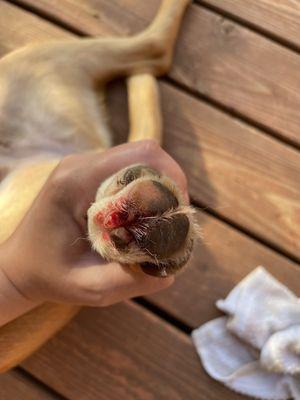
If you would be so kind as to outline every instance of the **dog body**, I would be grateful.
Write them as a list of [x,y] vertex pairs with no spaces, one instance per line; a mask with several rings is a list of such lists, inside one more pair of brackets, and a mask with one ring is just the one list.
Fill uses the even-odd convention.
[[[0,180],[0,243],[5,241],[12,234],[50,174],[66,154],[111,147],[112,137],[106,118],[104,92],[106,83],[116,77],[123,76],[127,78],[131,130],[129,140],[148,138],[160,139],[161,125],[158,97],[155,76],[165,73],[170,67],[174,45],[182,16],[189,0],[164,0],[155,20],[144,32],[129,38],[93,39],[77,39],[30,46],[16,51],[3,58],[0,63]],[[79,309],[70,305],[44,304],[0,329],[0,371],[4,371],[20,362],[41,345],[68,321]],[[151,177],[151,184],[158,194],[163,190],[158,186],[162,184],[170,188],[170,207],[162,210],[161,214],[185,205],[177,189],[171,189],[172,183],[154,175],[147,170],[144,176],[135,176],[136,185],[145,185],[145,176]],[[127,238],[124,226],[116,226],[114,233],[114,246],[119,245],[119,251],[114,259],[122,261],[125,256],[120,244],[133,246]],[[187,237],[192,236],[183,209],[172,217],[179,224],[178,232],[184,230]],[[150,254],[149,245],[141,235],[134,240]],[[91,220],[100,213],[97,198],[90,212]],[[126,188],[119,188],[133,196],[137,194],[133,190],[135,181]],[[105,256],[103,246],[95,239],[94,247]],[[179,258],[185,262],[191,249],[181,253]],[[152,262],[148,256],[133,261]],[[89,226],[91,234],[98,228],[91,222]],[[173,206],[172,193],[179,202]],[[166,265],[165,255],[161,255],[164,269]],[[134,112],[138,103],[140,111]],[[134,235],[136,231],[130,230],[130,236]]]

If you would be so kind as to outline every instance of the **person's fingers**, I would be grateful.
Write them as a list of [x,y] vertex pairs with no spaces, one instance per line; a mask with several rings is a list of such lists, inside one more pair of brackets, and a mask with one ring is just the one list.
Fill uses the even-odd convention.
[[75,216],[77,222],[85,229],[85,223],[86,211],[94,200],[96,192],[102,182],[108,177],[125,167],[133,164],[142,163],[158,170],[163,174],[174,180],[182,192],[188,203],[187,181],[185,175],[179,165],[153,140],[146,140],[138,142],[129,143],[114,147],[105,151],[94,151],[78,155],[73,155],[65,157],[54,171],[50,179],[46,184],[43,191],[48,197],[52,192],[52,197],[58,199],[60,204],[66,204]]
[[107,152],[107,158],[105,161],[105,168],[100,170],[107,172],[107,176],[109,176],[121,169],[131,164],[138,163],[145,163],[150,166],[157,169],[177,182],[182,191],[186,190],[187,185],[185,176],[182,170],[176,161],[167,153],[153,140],[146,140],[142,141],[120,145]]
[[[145,140],[138,142],[124,144],[113,148],[101,153],[98,152],[90,153],[87,159],[89,164],[89,178],[86,182],[90,182],[89,193],[93,193],[98,189],[99,185],[103,180],[125,167],[133,164],[140,163],[148,165],[153,168],[154,168],[175,181],[188,201],[187,182],[186,176],[176,161],[167,153],[153,140]],[[88,200],[93,200],[93,198]]]
[[123,266],[115,262],[106,264],[96,265],[73,271],[72,279],[75,280],[75,287],[77,287],[77,292],[81,302],[82,300],[86,305],[97,306],[105,306],[119,302],[125,299],[148,294],[161,290],[171,285],[174,280],[173,276],[164,278],[154,277],[146,274],[138,267]]

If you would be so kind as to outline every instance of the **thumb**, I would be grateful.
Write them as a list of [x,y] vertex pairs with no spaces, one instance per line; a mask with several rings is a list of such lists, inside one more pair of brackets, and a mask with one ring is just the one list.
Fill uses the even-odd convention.
[[106,306],[134,297],[152,293],[168,287],[175,281],[173,276],[164,278],[156,277],[145,274],[138,265],[122,265],[116,262],[112,262],[106,264],[94,265],[73,270],[73,279],[77,289],[78,301],[82,304],[93,306]]

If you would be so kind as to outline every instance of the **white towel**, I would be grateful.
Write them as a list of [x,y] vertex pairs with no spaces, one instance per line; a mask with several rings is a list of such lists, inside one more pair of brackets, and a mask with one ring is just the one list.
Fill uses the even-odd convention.
[[290,290],[280,283],[262,267],[258,267],[238,284],[229,294],[226,299],[217,301],[217,307],[228,315],[214,320],[207,323],[192,332],[192,338],[205,369],[210,376],[237,392],[264,400],[286,400],[291,399],[300,400],[300,300]]

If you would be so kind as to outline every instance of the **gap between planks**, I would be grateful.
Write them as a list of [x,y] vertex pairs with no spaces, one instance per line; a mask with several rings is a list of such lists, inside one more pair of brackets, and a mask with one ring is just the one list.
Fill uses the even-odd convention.
[[209,3],[205,0],[195,0],[194,3],[196,6],[204,8],[217,14],[221,15],[235,23],[256,33],[267,38],[268,39],[273,42],[287,48],[292,51],[300,55],[300,47],[288,40],[266,29],[261,26],[251,22],[242,17],[241,17],[230,12],[215,5]]
[[218,101],[205,94],[194,91],[192,89],[180,82],[176,81],[172,78],[167,76],[160,80],[167,82],[172,86],[184,92],[197,100],[200,100],[206,104],[243,123],[249,127],[255,128],[261,133],[272,138],[293,149],[294,150],[300,150],[300,144],[284,136],[279,132],[257,121],[238,111],[233,109]]
[[[292,148],[300,151],[300,144],[290,139],[274,129],[270,128],[238,111],[233,109],[218,101],[208,96],[192,90],[187,86],[169,77],[165,77],[159,80],[167,82],[171,85],[181,90],[187,94],[197,99],[199,99],[216,109],[242,122],[251,127],[258,129],[264,134],[271,137]],[[51,16],[48,12],[39,9],[33,5],[26,4],[21,0],[3,0],[33,14],[72,33],[80,37],[91,37],[82,30],[71,25],[55,16]],[[297,54],[300,54],[300,50],[291,49],[289,45],[273,38],[271,34],[255,28],[255,26],[251,27],[251,24],[217,7],[209,4],[201,0],[196,0],[196,2],[192,2],[198,7],[207,9],[215,14],[222,15],[232,21],[243,27],[255,32],[261,36],[264,36],[271,41],[289,48],[291,50],[296,51]]]
[[[4,388],[1,384],[2,391],[0,388],[1,395],[3,394],[6,397],[1,397],[1,400],[7,400],[11,398],[15,399],[15,395],[17,395],[19,400],[21,393],[22,395],[22,400],[25,394],[26,399],[55,400],[69,400],[64,396],[63,396],[50,386],[41,381],[25,370],[21,367],[16,367],[11,370],[0,376],[0,381],[4,384]],[[7,388],[9,393],[6,392]],[[8,393],[10,396],[6,396]]]
[[158,317],[162,320],[168,323],[183,333],[189,336],[194,328],[190,325],[184,322],[178,318],[173,315],[165,309],[163,309],[150,300],[145,298],[146,297],[139,297],[132,300],[135,303],[146,309],[157,316]]
[[291,253],[272,242],[256,234],[252,231],[244,227],[238,223],[227,217],[218,212],[217,209],[214,209],[209,206],[202,204],[197,200],[190,199],[191,204],[199,210],[224,223],[233,229],[239,232],[244,234],[248,237],[252,239],[256,242],[270,249],[284,257],[296,263],[300,264],[300,258]]
[[60,20],[60,19],[54,16],[49,15],[47,12],[41,11],[36,7],[32,5],[25,4],[20,0],[1,0],[10,3],[41,18],[48,22],[49,22],[58,26],[61,28],[66,30],[78,36],[82,37],[86,37],[90,36],[86,34],[83,30],[77,29],[73,26],[72,25]]

